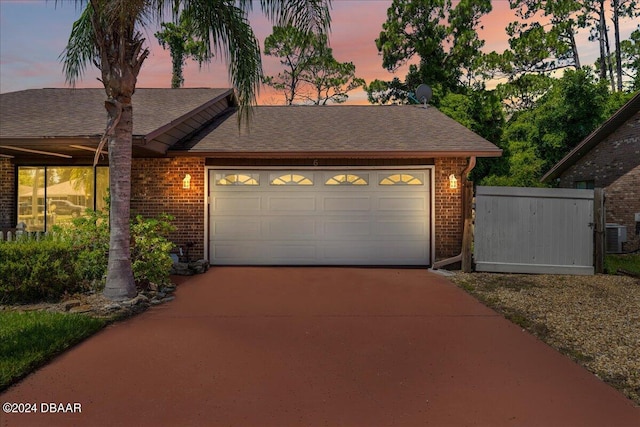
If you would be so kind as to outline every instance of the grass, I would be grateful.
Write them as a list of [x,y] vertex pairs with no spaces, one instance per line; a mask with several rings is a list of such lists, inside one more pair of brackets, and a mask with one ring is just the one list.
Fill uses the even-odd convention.
[[622,255],[606,255],[604,264],[605,270],[608,274],[617,274],[618,270],[622,269],[623,270],[640,275],[640,254],[624,254]]
[[80,314],[71,314],[36,311],[24,312],[2,311],[0,315],[0,392],[16,381],[22,378],[32,371],[50,360],[58,354],[76,344],[104,327],[107,321]]

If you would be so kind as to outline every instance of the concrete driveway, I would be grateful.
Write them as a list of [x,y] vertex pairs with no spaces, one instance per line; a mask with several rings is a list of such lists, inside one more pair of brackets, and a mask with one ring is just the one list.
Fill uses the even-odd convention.
[[640,426],[640,408],[579,366],[496,314],[438,275],[415,269],[305,268],[216,268],[180,283],[175,300],[123,323],[116,323],[60,357],[3,394],[0,402],[51,403],[81,403],[81,413],[0,414],[1,426],[52,426],[61,425],[114,426],[577,426]]

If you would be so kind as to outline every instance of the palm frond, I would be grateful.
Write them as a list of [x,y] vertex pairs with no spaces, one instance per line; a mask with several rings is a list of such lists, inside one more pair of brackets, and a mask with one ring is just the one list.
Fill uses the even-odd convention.
[[[284,27],[291,25],[306,33],[325,33],[329,31],[331,19],[330,14],[331,0],[260,0],[261,9],[269,19],[271,19],[277,26]],[[241,4],[246,2],[251,3],[250,0],[244,0]]]
[[87,66],[97,61],[99,56],[92,24],[93,10],[92,6],[87,6],[82,13],[78,20],[74,22],[70,36],[66,47],[59,58],[63,63],[63,69],[66,81],[71,85],[75,87],[76,82],[80,79],[86,70]]
[[189,2],[184,2],[185,8],[182,13],[187,14],[193,25],[194,35],[203,40],[209,52],[223,56],[228,65],[229,77],[237,95],[240,111],[239,120],[247,120],[251,112],[251,106],[256,104],[256,96],[259,90],[262,77],[262,68],[260,46],[249,23],[246,11],[235,5],[233,1],[223,0],[194,0]]

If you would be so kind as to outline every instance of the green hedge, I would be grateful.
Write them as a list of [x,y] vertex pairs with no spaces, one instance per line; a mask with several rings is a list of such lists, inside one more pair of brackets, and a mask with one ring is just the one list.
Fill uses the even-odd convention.
[[58,300],[66,293],[72,293],[81,290],[82,283],[76,268],[77,262],[75,254],[69,242],[50,239],[35,241],[0,242],[0,303],[4,304],[25,303],[40,301]]
[[[109,247],[109,236],[108,215],[103,212],[88,212],[86,216],[73,219],[73,226],[63,228],[55,227],[52,235],[39,241],[22,240],[15,242],[0,242],[0,304],[30,303],[34,302],[59,300],[65,293],[70,294],[91,288],[100,289],[104,284],[107,267]],[[170,223],[173,218],[167,215],[161,215],[157,218],[148,219],[138,216],[131,220],[131,256],[134,278],[138,287],[145,290],[151,282],[160,285],[168,283],[172,262],[169,254],[175,245],[166,237],[175,229]]]

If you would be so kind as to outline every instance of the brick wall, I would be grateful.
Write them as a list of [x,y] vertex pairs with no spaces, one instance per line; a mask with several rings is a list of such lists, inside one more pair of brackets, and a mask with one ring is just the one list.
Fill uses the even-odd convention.
[[[203,239],[204,227],[204,170],[205,160],[201,158],[185,158],[155,159],[134,159],[132,169],[132,214],[141,214],[145,216],[155,216],[161,213],[168,213],[174,216],[177,229],[171,239],[179,245],[184,245],[191,240],[195,245],[190,253],[199,258],[204,256]],[[462,158],[435,159],[435,248],[437,259],[443,259],[459,254],[461,249],[462,233],[461,211],[462,207],[461,192],[461,173],[466,167],[468,159]],[[192,176],[191,189],[187,190],[182,188],[182,180],[187,172]],[[452,172],[458,180],[458,189],[449,189],[449,176]]]
[[624,251],[640,249],[640,236],[636,234],[635,213],[640,213],[640,112],[638,112],[615,131],[590,151],[561,175],[559,185],[565,188],[573,188],[577,181],[593,180],[596,188],[605,188],[606,206],[606,222],[626,225],[628,242],[622,247]]
[[10,228],[15,226],[15,183],[15,167],[9,158],[0,158],[0,227]]
[[[440,158],[435,160],[435,252],[437,260],[443,259],[457,255],[461,252],[462,232],[463,227],[462,214],[462,190],[461,173],[467,167],[468,159],[462,158]],[[454,189],[450,189],[449,175],[453,173],[458,181],[458,188]]]
[[[175,217],[174,224],[177,230],[169,237],[172,241],[186,249],[187,242],[193,242],[194,246],[190,250],[189,254],[192,259],[204,258],[203,234],[204,230],[204,158],[155,158],[151,159],[133,159],[132,168],[132,190],[131,207],[132,215],[140,214],[151,218],[165,212]],[[191,189],[182,189],[182,181],[186,174],[191,174]]]

